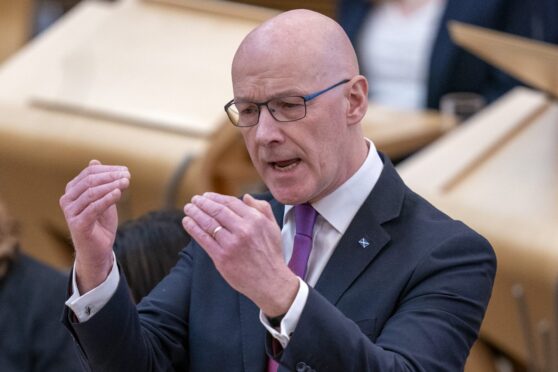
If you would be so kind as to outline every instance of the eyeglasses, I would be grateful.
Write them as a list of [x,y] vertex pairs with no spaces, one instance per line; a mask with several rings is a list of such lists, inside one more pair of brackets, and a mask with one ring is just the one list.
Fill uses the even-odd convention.
[[233,99],[226,104],[224,108],[232,124],[238,127],[250,127],[258,124],[262,106],[266,106],[270,114],[276,121],[283,122],[287,122],[296,121],[302,119],[306,116],[306,102],[311,100],[337,87],[350,81],[350,79],[345,79],[329,87],[314,93],[304,96],[290,96],[273,98],[265,102],[260,103],[250,102],[237,102]]

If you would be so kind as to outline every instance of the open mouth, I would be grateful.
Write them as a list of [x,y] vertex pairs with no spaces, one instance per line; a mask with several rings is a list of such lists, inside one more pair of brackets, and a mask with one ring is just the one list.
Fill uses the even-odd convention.
[[301,162],[301,158],[295,158],[293,159],[285,160],[274,162],[270,162],[270,164],[274,170],[286,171],[294,168]]

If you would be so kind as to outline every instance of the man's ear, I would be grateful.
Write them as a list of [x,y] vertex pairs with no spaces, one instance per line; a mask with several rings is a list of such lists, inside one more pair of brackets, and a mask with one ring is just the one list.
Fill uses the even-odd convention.
[[361,75],[357,75],[350,81],[351,87],[348,94],[348,99],[347,122],[350,126],[359,123],[360,123],[367,111],[368,107],[368,83],[365,77]]

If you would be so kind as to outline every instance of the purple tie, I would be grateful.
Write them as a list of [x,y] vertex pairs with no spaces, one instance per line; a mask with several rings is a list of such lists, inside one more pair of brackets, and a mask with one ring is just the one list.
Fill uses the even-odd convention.
[[291,258],[288,265],[291,270],[297,275],[304,279],[306,275],[308,261],[312,247],[313,231],[314,226],[317,216],[317,211],[308,203],[297,205],[294,208],[295,217],[296,233],[294,238],[293,251]]
[[[308,203],[307,203],[294,206],[296,233],[294,239],[293,250],[291,258],[288,265],[291,270],[297,275],[303,279],[305,278],[307,270],[307,265],[312,247],[313,231],[314,226],[317,216],[317,211]],[[276,372],[278,368],[278,364],[274,360],[270,358],[268,362],[268,372]],[[280,347],[277,342],[273,340],[275,345],[272,345]]]

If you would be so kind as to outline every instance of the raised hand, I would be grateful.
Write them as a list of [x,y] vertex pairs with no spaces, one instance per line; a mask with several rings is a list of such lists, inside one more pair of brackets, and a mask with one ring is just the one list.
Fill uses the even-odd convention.
[[64,195],[60,199],[60,204],[70,231],[76,254],[76,274],[79,291],[83,294],[101,284],[106,278],[112,266],[112,248],[118,223],[116,204],[121,199],[122,191],[128,187],[130,182],[130,174],[127,167],[122,166],[102,165],[98,160],[92,160],[86,168],[76,177],[67,184]]
[[298,280],[285,263],[282,253],[280,230],[268,202],[255,199],[249,195],[245,195],[242,200],[234,197],[211,193],[206,193],[201,196],[195,196],[184,208],[186,216],[183,221],[184,228],[202,247],[212,259],[218,271],[231,286],[251,299],[268,316],[272,317],[283,314],[288,310],[296,295],[299,284]]

